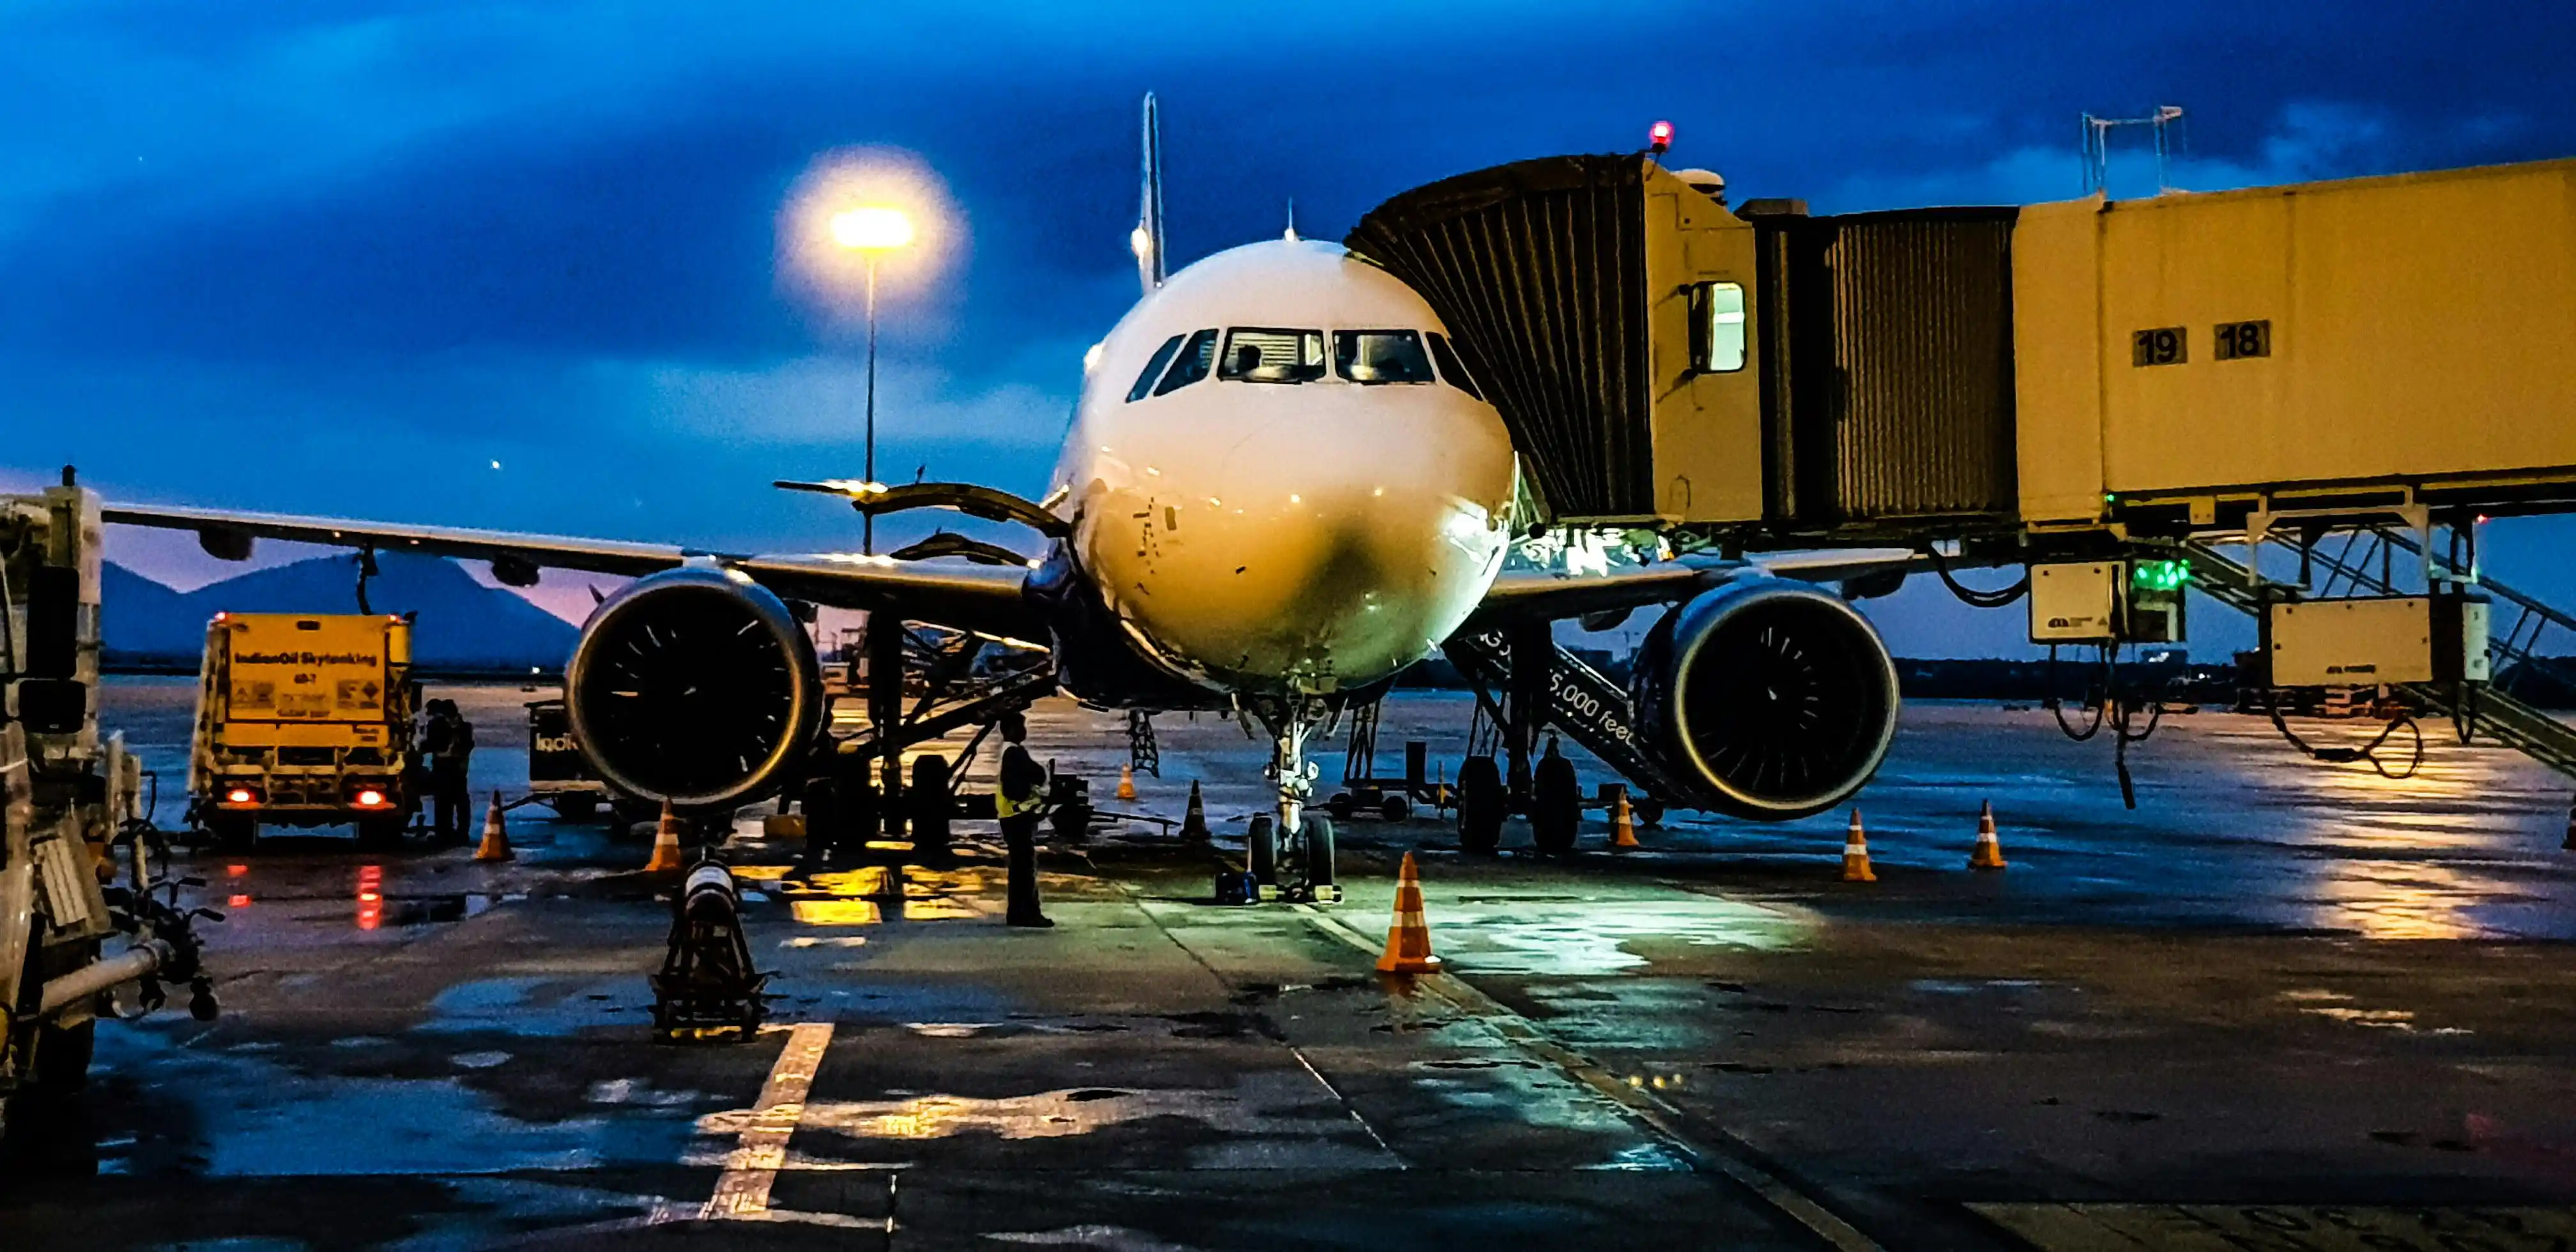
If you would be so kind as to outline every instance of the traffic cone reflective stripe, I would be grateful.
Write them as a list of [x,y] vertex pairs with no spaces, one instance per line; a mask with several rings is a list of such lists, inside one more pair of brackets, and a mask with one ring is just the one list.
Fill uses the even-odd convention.
[[1624,788],[1615,792],[1612,810],[1612,836],[1611,847],[1616,850],[1631,850],[1641,846],[1635,835],[1633,815],[1627,794]]
[[513,861],[514,854],[508,841],[500,792],[496,789],[492,794],[481,843],[473,859],[479,862]]
[[1135,800],[1137,796],[1132,763],[1121,766],[1121,777],[1116,792],[1116,797],[1121,800]]
[[1440,958],[1432,954],[1430,937],[1423,909],[1423,901],[1415,857],[1409,851],[1402,861],[1394,908],[1394,916],[1383,955],[1376,964],[1376,970],[1388,973],[1415,973],[1436,971],[1441,965]]
[[1861,812],[1854,807],[1848,828],[1846,845],[1843,853],[1842,880],[1848,882],[1872,882],[1876,881],[1867,850]]
[[683,868],[679,837],[680,821],[672,805],[665,800],[658,823],[654,848],[645,869],[649,873],[676,872]]
[[1981,813],[1977,838],[1969,863],[1970,868],[1980,870],[2002,870],[2008,867],[2000,848],[1991,802],[1984,803]]

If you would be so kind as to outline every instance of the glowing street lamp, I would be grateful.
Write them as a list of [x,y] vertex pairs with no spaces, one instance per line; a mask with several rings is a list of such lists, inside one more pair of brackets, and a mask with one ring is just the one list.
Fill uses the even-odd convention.
[[[872,483],[877,481],[874,464],[876,436],[875,407],[877,347],[877,278],[879,261],[886,253],[911,245],[916,235],[910,217],[899,208],[880,206],[860,206],[834,214],[830,220],[831,235],[838,246],[861,253],[866,262],[867,361],[866,375],[864,479]],[[873,513],[863,514],[863,555],[873,555]]]

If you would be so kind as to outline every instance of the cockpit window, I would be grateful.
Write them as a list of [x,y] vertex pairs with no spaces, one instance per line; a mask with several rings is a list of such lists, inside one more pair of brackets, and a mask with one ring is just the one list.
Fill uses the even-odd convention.
[[1432,357],[1436,360],[1441,377],[1452,386],[1478,400],[1484,400],[1483,395],[1466,371],[1462,359],[1448,340],[1436,331],[1427,335]]
[[1334,332],[1334,351],[1336,370],[1341,377],[1360,384],[1407,383],[1429,383],[1433,381],[1431,362],[1425,354],[1420,335],[1412,330],[1364,330]]
[[1152,355],[1127,395],[1128,402],[1135,402],[1146,397],[1182,343],[1185,336],[1175,335],[1165,341]]
[[1192,334],[1180,350],[1167,372],[1151,393],[1157,396],[1164,395],[1207,377],[1214,355],[1218,332],[1212,329],[1203,329]]
[[1302,383],[1321,378],[1324,372],[1322,332],[1316,330],[1235,327],[1228,330],[1226,345],[1219,367],[1219,378],[1262,383]]

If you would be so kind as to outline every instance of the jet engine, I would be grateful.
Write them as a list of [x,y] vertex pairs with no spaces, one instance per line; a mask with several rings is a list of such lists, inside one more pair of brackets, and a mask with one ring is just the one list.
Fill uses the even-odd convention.
[[721,808],[757,798],[773,787],[815,739],[823,704],[819,668],[812,643],[782,600],[744,575],[710,565],[689,565],[640,579],[599,605],[586,623],[565,675],[566,710],[574,738],[604,781],[622,792],[687,808]]
[[1709,807],[1733,816],[1785,821],[1829,808],[1862,786],[1878,767],[1892,740],[1899,701],[1893,661],[1872,626],[1843,600],[1805,584],[1758,578],[1713,590],[1668,615],[1650,631],[1636,659],[1636,694],[1640,718],[1676,770],[1701,784]]

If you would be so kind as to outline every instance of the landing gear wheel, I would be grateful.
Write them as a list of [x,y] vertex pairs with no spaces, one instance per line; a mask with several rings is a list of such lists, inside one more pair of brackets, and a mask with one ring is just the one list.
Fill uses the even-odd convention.
[[1259,887],[1273,887],[1277,885],[1277,842],[1275,822],[1270,814],[1257,814],[1250,819],[1246,834],[1247,867]]
[[1356,801],[1349,792],[1337,792],[1329,798],[1324,806],[1336,820],[1349,821],[1356,809]]
[[1664,805],[1657,801],[1649,799],[1640,799],[1632,802],[1632,814],[1637,823],[1649,827],[1659,827],[1666,812]]
[[1390,795],[1384,799],[1380,807],[1381,815],[1385,821],[1399,823],[1408,820],[1411,814],[1410,804],[1406,797],[1399,795]]
[[1311,898],[1319,902],[1338,902],[1340,895],[1335,878],[1336,844],[1335,830],[1331,819],[1321,815],[1309,814],[1303,817],[1301,834],[1304,846],[1305,885]]
[[1471,756],[1462,761],[1459,769],[1456,800],[1459,840],[1462,851],[1475,855],[1490,856],[1497,853],[1506,805],[1501,774],[1497,762],[1491,756]]
[[206,831],[218,848],[228,852],[244,852],[250,850],[255,842],[257,826],[256,818],[248,814],[218,813],[206,816],[203,823]]
[[47,1096],[70,1096],[87,1087],[96,1038],[96,1019],[92,1018],[76,1026],[64,1027],[49,1025],[39,1028],[31,1085]]
[[356,824],[358,845],[361,849],[373,851],[391,850],[398,847],[407,828],[407,820],[398,814],[360,819]]

